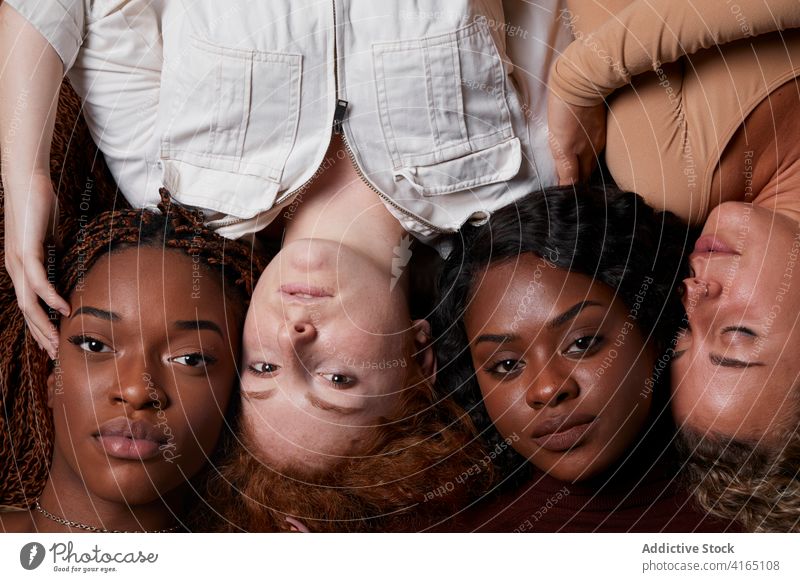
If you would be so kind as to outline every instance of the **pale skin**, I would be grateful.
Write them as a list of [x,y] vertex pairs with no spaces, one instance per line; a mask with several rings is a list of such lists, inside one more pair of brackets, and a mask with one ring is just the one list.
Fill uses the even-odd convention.
[[[55,217],[56,201],[49,179],[48,159],[57,97],[63,69],[57,54],[42,36],[10,7],[0,5],[0,55],[14,55],[0,67],[0,132],[3,157],[3,180],[8,202],[6,206],[6,267],[13,281],[19,303],[34,338],[54,358],[59,337],[38,300],[63,313],[69,313],[69,305],[48,285],[43,264],[43,243]],[[569,184],[588,177],[605,142],[605,110],[603,106],[577,107],[550,96],[548,107],[553,149],[560,184]],[[574,25],[577,31],[586,34],[629,4],[631,0],[574,0],[567,3],[571,11],[581,17]],[[24,116],[15,111],[22,97],[25,104]],[[25,118],[21,128],[14,127],[16,117]]]
[[[393,266],[401,240],[410,237],[354,169],[339,138],[334,139],[326,155],[325,170],[302,196],[302,202],[294,215],[287,217],[282,249],[260,277],[245,324],[242,383],[244,424],[258,456],[279,469],[295,465],[324,471],[334,461],[359,452],[369,440],[379,419],[395,415],[411,364],[404,346],[413,343],[415,363],[423,374],[432,380],[435,370],[428,322],[421,320],[412,321],[408,309],[408,282],[404,272],[392,286]],[[325,289],[326,296],[312,297],[303,286]]]
[[[52,231],[53,218],[56,214],[56,201],[48,176],[49,151],[58,92],[64,69],[55,51],[40,34],[10,7],[0,5],[0,58],[3,62],[0,72],[0,133],[3,137],[3,179],[8,203],[6,207],[6,266],[16,290],[18,300],[34,339],[55,358],[59,338],[40,301],[63,313],[69,313],[69,305],[48,285],[43,264],[43,245],[46,235]],[[20,117],[24,119],[13,140],[8,138],[10,128],[15,121],[14,107],[21,95],[26,97],[26,109]],[[397,229],[396,223],[384,234],[393,236]],[[359,236],[376,231],[367,228]]]
[[[559,185],[569,185],[589,178],[605,145],[606,133],[606,106],[602,104],[592,107],[582,107],[568,104],[550,92],[548,96],[548,125],[551,132],[551,151],[556,163]],[[630,4],[631,0],[607,0],[603,1],[569,0],[567,5],[570,12],[579,16],[574,22],[575,31],[579,34],[587,35],[615,13]]]
[[[58,95],[63,73],[62,64],[56,52],[45,39],[12,8],[0,4],[0,55],[14,55],[0,70],[0,133],[3,137],[2,150],[3,183],[7,202],[5,210],[6,230],[5,246],[6,267],[13,281],[18,301],[33,336],[52,358],[56,357],[59,338],[39,300],[64,314],[69,314],[70,305],[55,292],[45,276],[43,246],[46,235],[51,232],[56,210],[56,199],[49,176],[49,157]],[[344,184],[360,184],[360,188],[350,188],[332,203],[320,192],[319,184],[303,196],[302,211],[294,214],[286,229],[285,242],[304,237],[312,230],[316,238],[331,239],[359,249],[390,269],[394,249],[405,232],[397,220],[388,213],[381,202],[358,176],[348,157],[344,157],[324,174],[330,192],[338,192]],[[356,228],[351,228],[353,204],[365,203]],[[331,144],[331,153],[343,148],[337,137]],[[15,111],[15,104],[22,99],[26,102],[23,113]],[[337,214],[345,218],[332,220]]]
[[39,303],[39,299],[64,315],[69,315],[70,305],[57,294],[48,282],[44,265],[44,239],[52,230],[57,203],[50,179],[49,158],[59,91],[63,72],[62,64],[56,52],[42,36],[17,13],[7,5],[0,5],[0,55],[14,55],[13,61],[4,59],[0,68],[0,135],[2,150],[2,177],[5,194],[5,266],[13,282],[18,303],[35,340],[52,358],[56,357],[58,342],[57,330]]

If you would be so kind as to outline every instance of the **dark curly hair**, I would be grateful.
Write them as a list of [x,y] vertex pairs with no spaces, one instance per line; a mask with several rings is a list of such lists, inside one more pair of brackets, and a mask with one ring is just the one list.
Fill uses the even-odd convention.
[[[442,395],[452,394],[468,411],[489,446],[499,444],[502,438],[496,430],[484,406],[472,363],[463,318],[472,298],[474,281],[489,264],[515,259],[522,253],[533,253],[559,268],[584,274],[610,287],[629,309],[637,303],[636,297],[646,281],[648,300],[639,303],[637,322],[646,340],[654,343],[660,355],[654,375],[656,385],[654,405],[659,411],[666,406],[669,367],[666,353],[683,316],[683,309],[675,292],[676,286],[686,275],[685,252],[692,236],[685,224],[670,212],[656,212],[637,195],[606,186],[577,185],[537,192],[495,213],[487,223],[477,227],[465,226],[454,242],[454,248],[441,270],[437,292],[439,300],[433,320],[439,369],[438,389]],[[505,456],[497,459],[498,471],[509,485],[525,478],[529,469],[526,460],[509,447]]]

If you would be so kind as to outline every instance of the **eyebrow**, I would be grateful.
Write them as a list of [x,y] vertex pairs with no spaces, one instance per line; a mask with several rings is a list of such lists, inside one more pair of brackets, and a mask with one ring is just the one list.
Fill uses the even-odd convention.
[[351,415],[362,411],[365,409],[361,407],[344,407],[333,405],[325,401],[320,399],[311,393],[307,393],[306,396],[307,400],[316,408],[323,410],[336,412],[342,415]]
[[221,328],[215,323],[209,320],[181,320],[174,322],[173,327],[179,330],[186,330],[190,331],[197,330],[207,330],[215,332],[224,338]]
[[82,306],[74,311],[70,318],[71,319],[81,314],[90,315],[103,320],[112,321],[118,321],[122,318],[119,315],[112,312],[88,306]]
[[271,389],[267,390],[263,390],[253,391],[241,390],[241,394],[249,398],[260,400],[265,400],[269,398],[274,395],[275,391]]
[[[215,332],[224,338],[224,336],[220,327],[212,321],[208,320],[178,320],[173,325],[174,328],[180,330],[207,330]],[[122,319],[118,314],[108,311],[88,306],[81,306],[71,315],[70,319],[80,314],[89,315],[108,321],[119,321]]]
[[[560,327],[575,318],[585,308],[594,306],[603,307],[605,306],[598,302],[588,300],[577,303],[551,320],[547,324],[547,328],[552,329]],[[515,334],[481,334],[475,341],[475,345],[482,343],[492,343],[501,344],[514,341],[519,339],[519,335]]]
[[[343,407],[334,405],[322,400],[311,394],[306,394],[306,398],[314,407],[322,410],[331,411],[344,415],[351,415],[365,410],[359,407]],[[270,398],[275,394],[275,390],[269,390],[249,391],[243,390],[240,392],[248,398],[260,400],[266,400]]]
[[712,364],[718,366],[741,369],[761,366],[765,366],[765,363],[761,362],[749,362],[747,361],[724,357],[717,354],[712,353],[708,355]]
[[604,305],[595,301],[588,300],[577,303],[559,315],[549,321],[546,326],[549,329],[554,329],[562,326],[576,317],[580,312],[589,307],[595,306],[600,307],[604,307]]
[[500,344],[513,341],[519,339],[519,336],[515,334],[483,334],[476,339],[475,344],[484,343],[486,342],[491,343],[496,343]]

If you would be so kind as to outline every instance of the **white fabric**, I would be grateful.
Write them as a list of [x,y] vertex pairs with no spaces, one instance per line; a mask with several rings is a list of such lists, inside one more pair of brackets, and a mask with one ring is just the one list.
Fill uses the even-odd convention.
[[[273,0],[266,2],[239,0],[5,0],[36,27],[56,49],[77,92],[84,98],[87,123],[124,195],[135,206],[152,206],[158,202],[157,188],[163,184],[180,203],[206,209],[223,235],[237,237],[262,229],[315,173],[330,142],[336,98],[349,101],[342,129],[359,168],[407,230],[428,242],[442,232],[453,232],[468,220],[479,221],[500,207],[557,180],[547,145],[544,80],[555,52],[570,42],[568,31],[555,19],[563,0],[504,2],[521,22],[507,23],[501,0],[422,0],[413,3],[364,0]],[[509,64],[509,53],[519,67]]]

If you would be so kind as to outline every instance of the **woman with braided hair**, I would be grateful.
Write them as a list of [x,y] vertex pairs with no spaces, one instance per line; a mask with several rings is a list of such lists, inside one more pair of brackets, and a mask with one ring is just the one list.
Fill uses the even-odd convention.
[[172,204],[163,190],[160,212],[123,209],[102,213],[78,229],[71,223],[61,228],[76,235],[59,262],[55,288],[70,301],[71,316],[58,318],[59,329],[65,340],[54,363],[49,366],[45,353],[37,349],[15,304],[5,307],[3,337],[7,349],[1,363],[4,414],[2,436],[3,480],[0,503],[26,509],[0,515],[0,524],[5,531],[73,532],[84,531],[176,531],[183,528],[182,518],[187,500],[184,484],[202,470],[218,439],[235,387],[241,327],[259,262],[247,245],[223,239],[203,226],[202,216]]

